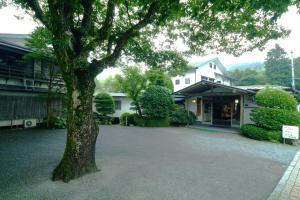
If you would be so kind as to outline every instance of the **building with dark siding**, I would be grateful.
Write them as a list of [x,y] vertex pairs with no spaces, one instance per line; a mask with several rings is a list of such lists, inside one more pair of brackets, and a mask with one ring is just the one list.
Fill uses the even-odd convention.
[[[23,59],[24,55],[31,52],[32,50],[26,47],[25,42],[27,35],[19,34],[0,34],[0,127],[7,126],[11,126],[24,125],[33,126],[37,123],[41,123],[47,115],[47,102],[48,86],[50,77],[49,72],[49,66],[53,64],[45,59]],[[53,112],[56,112],[60,109],[62,109],[62,102],[58,97],[50,101],[50,107]],[[59,86],[63,82],[58,78],[55,83]]]

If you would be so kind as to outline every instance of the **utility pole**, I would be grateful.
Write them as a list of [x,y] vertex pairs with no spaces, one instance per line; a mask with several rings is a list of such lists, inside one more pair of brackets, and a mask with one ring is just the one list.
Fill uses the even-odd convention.
[[292,85],[293,93],[295,90],[295,82],[294,67],[294,62],[293,55],[293,51],[291,51],[291,63],[292,77]]

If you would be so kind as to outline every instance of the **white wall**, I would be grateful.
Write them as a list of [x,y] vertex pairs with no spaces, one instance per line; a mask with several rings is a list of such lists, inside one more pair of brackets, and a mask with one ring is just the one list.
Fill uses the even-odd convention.
[[121,110],[115,110],[115,113],[112,115],[110,116],[115,117],[120,117],[122,113],[126,112],[130,113],[134,113],[136,111],[130,110],[131,105],[129,104],[133,101],[130,98],[126,97],[112,97],[116,100],[120,100],[121,102]]
[[[134,113],[136,111],[130,110],[131,105],[129,104],[133,101],[128,97],[113,97],[115,101],[116,100],[120,100],[121,102],[121,110],[115,110],[115,113],[109,116],[116,117],[120,117],[122,113],[126,112],[130,113]],[[95,102],[94,104],[93,102],[93,112],[96,112]]]
[[[184,76],[180,76],[172,77],[172,81],[174,86],[174,91],[177,91],[189,86],[195,83],[195,70],[194,70],[187,72]],[[190,83],[188,84],[185,83],[185,79],[186,79],[188,78],[190,79]],[[178,84],[177,86],[175,80],[179,80],[180,82],[179,86]]]
[[[205,76],[209,78],[214,78],[212,79],[220,80],[222,84],[229,85],[230,85],[230,81],[225,79],[222,77],[216,77],[215,73],[222,74],[223,74],[218,65],[218,64],[219,63],[209,62],[213,65],[211,69],[209,63],[206,64],[196,69],[192,69],[187,72],[184,76],[180,76],[172,77],[172,81],[174,86],[174,90],[175,92],[182,89],[187,87],[191,85],[201,81],[201,76]],[[188,78],[190,79],[190,84],[185,84],[185,79]],[[180,84],[176,85],[176,80],[180,80]],[[217,69],[214,69],[214,65],[217,65],[216,68]],[[196,81],[195,79],[196,77]]]

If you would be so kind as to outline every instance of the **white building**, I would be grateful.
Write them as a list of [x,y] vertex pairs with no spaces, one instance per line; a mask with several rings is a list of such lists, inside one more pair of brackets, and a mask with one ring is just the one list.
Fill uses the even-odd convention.
[[[136,111],[131,110],[131,104],[132,100],[128,97],[126,93],[109,93],[110,96],[114,99],[115,107],[115,113],[109,116],[118,118],[122,115],[121,114],[126,112],[129,113],[133,113]],[[93,111],[96,112],[95,102],[94,104],[93,102]],[[96,95],[95,93],[94,95]]]
[[229,77],[226,69],[223,64],[222,64],[218,58],[213,59],[202,62],[199,62],[191,64],[191,68],[189,70],[184,76],[180,76],[172,77],[172,81],[174,86],[174,92],[175,92],[187,87],[203,80],[208,81],[219,83],[230,86],[233,85],[233,79]]

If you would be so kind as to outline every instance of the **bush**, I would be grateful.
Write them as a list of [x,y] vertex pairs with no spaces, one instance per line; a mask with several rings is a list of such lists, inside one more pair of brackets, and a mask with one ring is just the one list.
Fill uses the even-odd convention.
[[125,112],[126,113],[122,113],[120,117],[120,124],[126,126],[126,122],[127,122],[127,126],[132,125],[134,125],[134,114],[132,114]]
[[190,111],[189,112],[189,118],[188,116],[189,125],[191,125],[195,123],[197,118],[197,117],[194,112]]
[[252,139],[259,140],[266,140],[276,142],[281,142],[282,140],[282,136],[281,131],[269,131],[251,124],[246,124],[242,126],[241,129],[242,134]]
[[254,125],[248,124],[246,124],[242,126],[241,129],[242,134],[252,139],[259,140],[269,140],[269,135],[268,137],[267,131],[262,128],[258,127]]
[[102,92],[104,93],[99,93],[94,99],[96,109],[97,113],[94,113],[94,117],[95,117],[97,123],[102,124],[111,124],[112,118],[113,117],[107,116],[109,114],[113,114],[115,111],[115,107],[113,98],[107,93]]
[[111,125],[112,123],[112,117],[105,115],[104,115],[94,112],[94,117],[95,119],[97,124],[106,125]]
[[259,106],[263,106],[264,107],[282,109],[291,111],[295,111],[297,106],[297,102],[295,98],[290,94],[289,93],[282,90],[278,89],[267,88],[267,89],[260,90],[256,95],[256,101]]
[[151,119],[147,119],[146,122],[145,126],[150,127],[166,127],[170,126],[170,118],[168,117],[164,117],[166,118]]
[[271,141],[275,141],[282,142],[282,132],[280,131],[268,131],[269,140]]
[[187,112],[184,108],[177,106],[176,106],[174,110],[173,112],[172,110],[171,119],[171,124],[176,125],[187,125],[188,121],[188,117]]
[[66,118],[58,116],[56,117],[51,117],[49,121],[50,127],[59,129],[63,129],[67,128],[67,122]]
[[300,116],[298,112],[272,108],[257,108],[252,111],[251,115],[251,119],[255,122],[257,126],[264,128],[268,130],[280,130],[282,129],[282,125],[290,125],[299,126],[300,124]]
[[171,124],[176,125],[181,125],[194,124],[196,120],[196,116],[193,112],[189,111],[189,112],[183,108],[178,106],[177,105],[173,111],[172,110],[171,119]]
[[164,87],[160,86],[153,85],[149,87],[148,87],[142,95],[140,100],[142,111],[146,118],[149,119],[160,119],[164,118],[169,117],[174,106],[174,100],[172,95],[171,94],[170,90]]
[[135,114],[133,115],[134,121],[134,123],[135,125],[143,127],[146,126],[146,120],[142,117],[137,114]]

